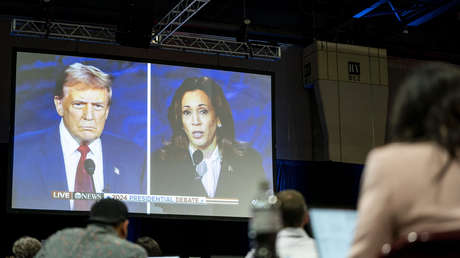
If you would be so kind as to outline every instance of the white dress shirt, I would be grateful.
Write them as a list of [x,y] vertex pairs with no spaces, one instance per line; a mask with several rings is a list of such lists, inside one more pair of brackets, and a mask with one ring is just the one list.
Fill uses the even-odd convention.
[[309,258],[317,258],[318,256],[314,240],[308,236],[304,229],[300,228],[288,227],[289,228],[284,228],[277,233],[276,247],[277,253],[280,258],[302,258],[300,257]]
[[[215,149],[209,157],[204,157],[200,164],[206,165],[206,172],[201,178],[201,182],[207,193],[208,197],[213,198],[215,195],[220,174],[222,158],[217,144]],[[193,162],[193,154],[196,150],[193,146],[189,145],[189,152]],[[198,163],[194,165],[199,165]]]
[[[292,227],[284,228],[277,233],[276,246],[276,250],[278,258],[318,258],[318,254],[316,248],[314,240],[308,236],[304,229],[299,227],[297,228]],[[244,258],[253,258],[254,256],[255,249],[251,249]]]
[[[81,154],[78,150],[80,145],[73,137],[65,126],[62,118],[59,127],[61,145],[62,149],[65,166],[68,190],[69,192],[73,192],[75,188],[75,182],[76,172],[78,164]],[[102,192],[104,185],[103,170],[102,147],[100,137],[89,144],[88,146],[90,150],[87,155],[86,159],[92,159],[95,164],[95,170],[93,176],[95,187],[96,192]],[[70,200],[71,209],[73,209],[73,200]]]

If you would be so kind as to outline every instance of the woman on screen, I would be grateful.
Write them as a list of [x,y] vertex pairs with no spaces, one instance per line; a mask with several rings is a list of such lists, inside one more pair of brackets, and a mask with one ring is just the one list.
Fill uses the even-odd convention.
[[211,205],[187,207],[185,212],[179,209],[185,205],[173,205],[164,208],[167,213],[182,213],[200,215],[234,215],[246,216],[257,182],[265,178],[260,155],[246,143],[236,141],[233,116],[229,105],[220,86],[209,77],[195,77],[185,79],[174,95],[168,110],[168,118],[172,131],[172,139],[152,155],[151,193],[156,194],[190,196],[199,196],[211,198],[224,198],[237,199],[240,204],[229,209],[221,209],[225,214],[221,214]]

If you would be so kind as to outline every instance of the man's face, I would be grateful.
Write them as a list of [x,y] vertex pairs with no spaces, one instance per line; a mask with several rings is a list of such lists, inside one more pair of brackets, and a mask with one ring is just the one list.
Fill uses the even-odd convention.
[[65,86],[64,89],[64,97],[62,98],[55,97],[54,100],[57,112],[63,118],[64,124],[74,138],[81,144],[83,143],[88,144],[100,137],[104,128],[105,122],[108,116],[109,110],[109,99],[107,90],[102,88],[95,88],[83,83],[78,83],[69,87]]

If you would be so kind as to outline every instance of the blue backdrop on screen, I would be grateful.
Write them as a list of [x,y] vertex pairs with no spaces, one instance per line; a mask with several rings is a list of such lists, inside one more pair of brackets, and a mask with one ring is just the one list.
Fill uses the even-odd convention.
[[263,165],[268,179],[272,180],[272,153],[271,102],[271,76],[265,75],[208,69],[166,65],[153,64],[151,67],[152,107],[152,128],[151,133],[152,151],[161,147],[163,142],[170,140],[172,133],[167,116],[168,108],[176,90],[186,78],[207,76],[217,82],[222,89],[226,98],[229,102],[235,124],[235,134],[236,140],[247,142],[259,152],[263,159]]

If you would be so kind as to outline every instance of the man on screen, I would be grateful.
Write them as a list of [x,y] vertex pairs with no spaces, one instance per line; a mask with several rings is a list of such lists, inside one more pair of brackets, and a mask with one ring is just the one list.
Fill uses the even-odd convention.
[[[111,192],[116,193],[145,193],[144,183],[142,179],[143,165],[143,158],[142,151],[135,145],[107,133],[103,134],[105,123],[108,117],[111,103],[112,91],[111,85],[112,79],[110,75],[93,66],[74,63],[67,68],[62,83],[58,81],[54,97],[54,105],[61,120],[58,126],[37,132],[32,132],[21,136],[15,139],[15,154],[13,172],[13,191],[12,208],[20,208],[70,210],[89,210],[93,201],[73,200],[61,200],[53,198],[52,191],[63,191],[93,193]],[[141,212],[143,206],[132,204],[131,210]]]

